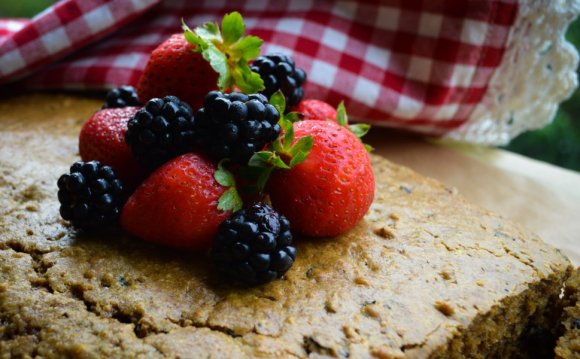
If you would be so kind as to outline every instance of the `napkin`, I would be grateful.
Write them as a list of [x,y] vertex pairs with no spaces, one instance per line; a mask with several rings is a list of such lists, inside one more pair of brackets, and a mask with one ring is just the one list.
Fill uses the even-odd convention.
[[262,0],[249,1],[123,0],[62,0],[31,20],[0,19],[0,88],[96,90],[112,88],[123,84],[136,85],[152,50],[172,34],[181,31],[181,19],[191,27],[210,21],[219,21],[226,12],[238,11],[243,14],[248,32],[263,38],[262,53],[279,52],[293,55],[297,65],[308,72],[306,96],[325,100],[335,106],[343,99],[351,117],[384,126],[395,127],[435,136],[484,144],[502,144],[523,131],[543,126],[551,120],[559,103],[569,96],[576,85],[577,52],[563,39],[564,30],[580,10],[578,1],[444,1],[370,0],[366,1]]

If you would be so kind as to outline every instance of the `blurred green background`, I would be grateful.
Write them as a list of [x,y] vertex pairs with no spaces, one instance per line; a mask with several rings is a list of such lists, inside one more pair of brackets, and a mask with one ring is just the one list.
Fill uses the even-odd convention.
[[[562,103],[555,119],[551,124],[541,129],[527,132],[522,134],[516,138],[508,145],[503,148],[517,153],[566,168],[580,171],[580,90],[576,90],[570,99]],[[0,5],[0,17],[31,17],[56,1],[54,0],[1,0]],[[567,39],[573,43],[577,49],[580,48],[580,20],[576,20],[570,27],[567,33]]]
[[[530,157],[573,170],[580,171],[580,90],[578,88],[569,99],[562,103],[553,122],[549,125],[541,129],[527,132],[522,134],[511,141],[509,145],[503,148]],[[566,37],[577,49],[580,49],[580,18],[572,23],[567,32]]]

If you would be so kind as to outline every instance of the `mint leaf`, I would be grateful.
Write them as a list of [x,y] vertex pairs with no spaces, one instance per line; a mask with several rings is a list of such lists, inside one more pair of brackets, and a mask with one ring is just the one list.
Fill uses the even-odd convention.
[[232,12],[224,16],[222,20],[222,25],[223,37],[224,43],[229,44],[233,43],[237,41],[242,37],[245,30],[245,25],[242,17],[240,13],[236,12]]
[[243,207],[243,203],[235,187],[231,187],[223,193],[220,197],[218,201],[217,209],[224,211],[230,211],[234,212],[239,210]]
[[348,126],[348,118],[346,112],[345,106],[344,105],[344,101],[341,101],[338,106],[337,109],[337,114],[336,119],[338,124],[344,127]]
[[264,84],[259,74],[252,72],[249,66],[249,62],[260,54],[260,48],[262,40],[254,36],[244,37],[245,27],[242,16],[236,11],[225,15],[222,20],[222,29],[214,22],[208,22],[191,30],[186,24],[182,23],[185,39],[196,47],[194,51],[201,53],[204,58],[219,75],[217,85],[221,91],[232,90],[237,87],[241,91],[248,93],[255,93],[264,89]]
[[366,135],[370,129],[371,126],[369,124],[361,123],[360,124],[356,124],[350,125],[348,127],[351,132],[357,137],[360,138]]

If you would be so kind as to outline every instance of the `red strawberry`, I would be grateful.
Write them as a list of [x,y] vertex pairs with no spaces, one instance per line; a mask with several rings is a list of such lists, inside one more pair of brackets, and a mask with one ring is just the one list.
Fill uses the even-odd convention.
[[79,137],[79,150],[82,161],[98,160],[102,163],[113,167],[119,177],[128,188],[132,188],[138,185],[140,181],[144,179],[146,175],[145,171],[137,162],[134,158],[130,149],[124,139],[128,121],[137,111],[139,107],[126,107],[122,108],[115,108],[103,109],[97,112],[86,121],[81,130]]
[[202,106],[205,95],[210,91],[216,89],[218,75],[200,53],[193,52],[195,46],[187,42],[182,32],[173,35],[153,51],[138,84],[137,88],[140,99],[145,102],[152,98],[173,95],[188,103],[194,111]]
[[305,99],[299,103],[297,107],[294,112],[302,113],[304,116],[303,120],[325,120],[329,119],[336,122],[337,113],[336,109],[327,103],[323,101],[314,99]]
[[335,236],[352,228],[361,220],[368,210],[374,197],[375,182],[368,153],[359,139],[346,128],[330,121],[299,121],[294,124],[294,143],[307,135],[313,135],[313,146],[305,161],[288,170],[278,170],[273,172],[268,184],[269,193],[274,208],[286,216],[292,224],[292,229],[298,233],[315,237]]
[[188,153],[175,158],[166,163],[159,168],[139,186],[124,206],[121,216],[121,225],[128,232],[143,240],[161,244],[176,248],[191,249],[205,249],[209,248],[220,224],[231,215],[232,211],[222,211],[217,208],[219,199],[226,189],[215,181],[214,176],[216,167],[213,163],[194,153]]

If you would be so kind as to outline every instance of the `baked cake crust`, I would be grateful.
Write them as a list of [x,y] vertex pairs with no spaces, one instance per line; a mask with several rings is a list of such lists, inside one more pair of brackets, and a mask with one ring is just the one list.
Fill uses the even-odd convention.
[[564,293],[564,303],[565,307],[563,313],[562,328],[564,332],[562,336],[558,339],[555,351],[556,359],[565,359],[580,358],[580,268],[577,268],[570,277],[566,283]]
[[226,285],[213,275],[206,255],[181,253],[139,241],[114,231],[90,236],[77,233],[59,218],[55,181],[78,157],[78,132],[83,122],[101,105],[98,100],[60,95],[30,95],[0,101],[0,352],[3,356],[84,357],[257,357],[293,357],[318,356],[399,358],[508,357],[524,349],[524,336],[530,325],[550,327],[549,318],[559,305],[558,296],[571,268],[563,254],[509,221],[466,202],[454,189],[372,154],[377,186],[376,199],[366,217],[354,230],[333,239],[297,240],[298,258],[283,280],[247,290]]

